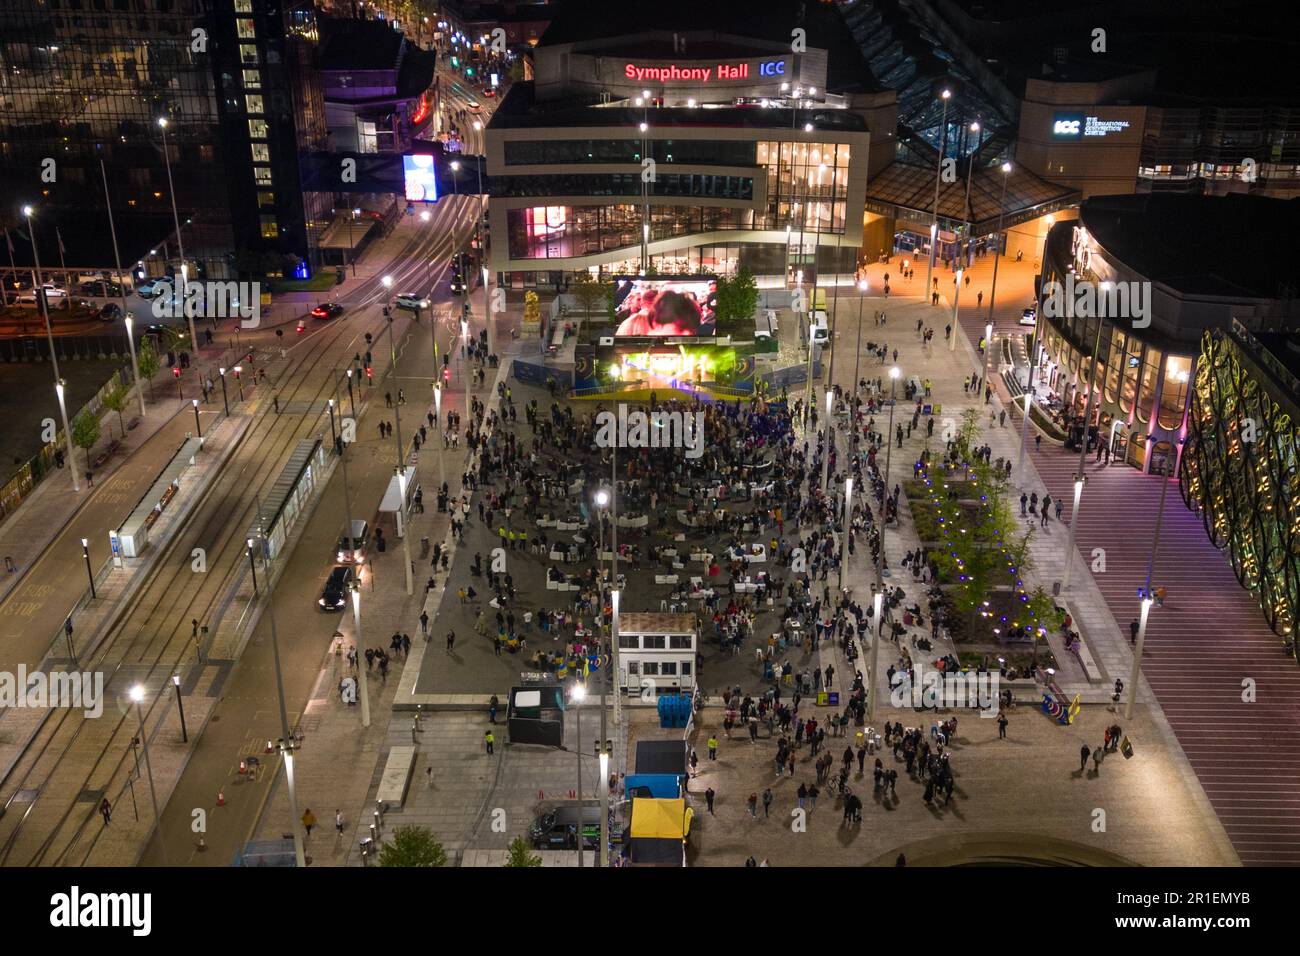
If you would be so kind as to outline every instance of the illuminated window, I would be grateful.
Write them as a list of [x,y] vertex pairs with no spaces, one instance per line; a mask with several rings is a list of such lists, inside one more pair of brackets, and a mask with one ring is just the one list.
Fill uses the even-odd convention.
[[263,102],[263,96],[255,94],[249,94],[245,96],[246,104],[246,112],[254,114],[261,114],[265,112]]
[[252,7],[252,0],[234,0],[234,12],[239,13],[249,13],[253,12]]
[[261,89],[261,77],[259,71],[255,70],[246,69],[242,71],[243,84],[247,89]]
[[266,139],[268,136],[268,125],[265,120],[257,119],[248,119],[248,126],[250,138],[255,139]]
[[251,143],[252,158],[254,162],[270,163],[270,159],[269,146],[265,143]]
[[1169,356],[1166,361],[1164,382],[1161,390],[1158,423],[1162,428],[1172,430],[1180,427],[1186,402],[1191,365],[1191,358],[1187,356]]
[[271,239],[278,238],[278,226],[274,216],[266,215],[260,216],[261,230],[261,237]]
[[261,206],[275,206],[274,192],[263,190],[258,192],[258,204]]
[[1124,332],[1114,329],[1107,364],[1105,376],[1105,392],[1106,400],[1113,403],[1117,401],[1119,385],[1123,371],[1126,349],[1127,336]]
[[260,186],[269,186],[273,184],[272,174],[269,167],[258,166],[254,168],[255,178],[256,184]]
[[247,65],[256,65],[260,62],[256,46],[249,44],[240,44],[240,59],[242,64]]
[[238,18],[236,21],[237,34],[240,39],[255,39],[257,34],[255,28],[254,20],[250,18]]
[[1120,408],[1126,415],[1132,413],[1134,406],[1143,348],[1141,342],[1135,337],[1130,337],[1123,373],[1123,384],[1119,397]]
[[1155,390],[1161,353],[1155,349],[1148,349],[1143,357],[1138,404],[1136,415],[1141,422],[1145,423],[1150,420],[1154,399]]

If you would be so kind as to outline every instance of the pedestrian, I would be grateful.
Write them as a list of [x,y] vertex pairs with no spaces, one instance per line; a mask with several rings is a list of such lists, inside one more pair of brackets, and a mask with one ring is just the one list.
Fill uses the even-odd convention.
[[747,809],[752,818],[756,819],[757,801],[757,794],[751,793],[747,799]]
[[807,799],[808,793],[806,784],[801,782],[801,783],[797,791],[797,799],[798,807],[801,811],[805,809],[805,802]]
[[448,630],[446,637],[446,651],[449,655],[454,648],[455,638],[454,630]]
[[489,704],[489,719],[490,723],[495,725],[499,704],[498,696],[494,694],[491,698]]
[[344,819],[341,813],[341,809],[336,809],[335,823],[336,829],[340,837],[342,836],[344,828]]
[[485,732],[485,737],[484,737],[486,753],[489,757],[494,754],[494,748],[495,738],[493,732],[490,730]]
[[309,838],[313,827],[317,824],[317,820],[310,808],[306,808],[301,818],[307,837]]
[[769,817],[769,810],[774,798],[773,794],[770,788],[766,788],[762,795],[762,801],[764,810],[765,818]]
[[1129,626],[1130,634],[1130,643],[1135,645],[1139,630],[1139,622],[1136,618],[1131,621]]
[[104,797],[99,807],[99,811],[103,819],[105,826],[109,825],[111,816],[111,806],[108,799]]
[[689,758],[690,776],[695,777],[698,772],[698,755],[693,747],[690,752]]
[[714,814],[714,802],[716,794],[712,787],[711,787],[706,790],[705,795],[707,809],[710,814]]
[[1081,760],[1080,769],[1081,773],[1086,767],[1087,762],[1091,754],[1090,748],[1085,744],[1081,746],[1080,753]]
[[718,742],[715,734],[711,734],[707,741],[708,751],[708,758],[711,760],[717,760],[717,752]]
[[1092,753],[1092,757],[1094,764],[1094,773],[1099,774],[1100,764],[1105,754],[1105,752],[1102,747],[1096,747]]
[[[426,610],[422,610],[421,614],[419,618],[422,636],[427,638],[428,634],[428,626],[429,618]],[[430,577],[430,588],[432,585],[433,579]],[[426,594],[428,590],[426,587]]]
[[1003,711],[1000,710],[998,714],[997,720],[999,732],[999,739],[1006,739],[1006,730],[1008,723],[1008,719]]

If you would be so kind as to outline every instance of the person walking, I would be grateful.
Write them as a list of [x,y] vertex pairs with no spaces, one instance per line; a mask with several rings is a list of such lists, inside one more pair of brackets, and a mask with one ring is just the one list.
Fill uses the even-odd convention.
[[708,812],[712,815],[714,814],[714,803],[716,794],[712,787],[711,787],[706,790],[705,795],[706,803]]
[[1081,746],[1080,753],[1081,760],[1080,767],[1080,772],[1086,769],[1086,765],[1091,753],[1091,749],[1085,744]]
[[491,724],[496,725],[496,718],[499,706],[499,701],[498,696],[494,694],[491,698],[489,704],[489,720]]
[[718,742],[715,734],[711,734],[707,741],[708,751],[708,759],[716,761],[717,757],[717,752]]
[[99,807],[99,811],[103,819],[105,827],[109,825],[111,817],[111,806],[108,799],[104,797]]
[[484,739],[486,752],[487,756],[492,756],[494,753],[494,748],[495,738],[492,731],[488,729],[485,733]]
[[455,642],[455,634],[454,630],[448,630],[446,637],[446,653],[450,654],[453,650]]
[[751,793],[747,799],[747,809],[752,818],[756,818],[757,803],[758,799],[757,794]]
[[426,610],[422,610],[421,614],[419,618],[422,636],[427,638],[428,634],[428,626],[429,618]]
[[692,748],[688,759],[690,774],[691,778],[697,776],[698,770],[698,756],[694,748]]
[[316,825],[317,820],[310,808],[306,808],[301,818],[307,837],[310,837],[312,829]]
[[335,822],[336,830],[340,837],[343,835],[344,827],[344,819],[341,813],[341,809],[336,809]]
[[1004,712],[1000,710],[997,717],[997,721],[999,733],[999,739],[1007,739],[1006,729],[1009,721]]
[[1094,773],[1099,774],[1100,764],[1105,755],[1105,752],[1102,747],[1096,747],[1092,753],[1092,759],[1094,763]]

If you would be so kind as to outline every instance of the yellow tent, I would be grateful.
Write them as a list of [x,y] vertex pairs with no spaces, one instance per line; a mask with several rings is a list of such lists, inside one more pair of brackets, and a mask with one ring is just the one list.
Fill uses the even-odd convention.
[[634,799],[630,835],[631,839],[673,839],[684,840],[688,837],[694,810],[687,808],[685,798],[670,799],[639,797]]

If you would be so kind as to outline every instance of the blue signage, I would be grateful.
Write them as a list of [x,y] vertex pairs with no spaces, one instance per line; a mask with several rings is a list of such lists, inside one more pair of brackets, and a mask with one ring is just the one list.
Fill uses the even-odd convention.
[[785,70],[786,62],[783,60],[770,61],[759,64],[758,71],[760,76],[772,76],[785,75]]

